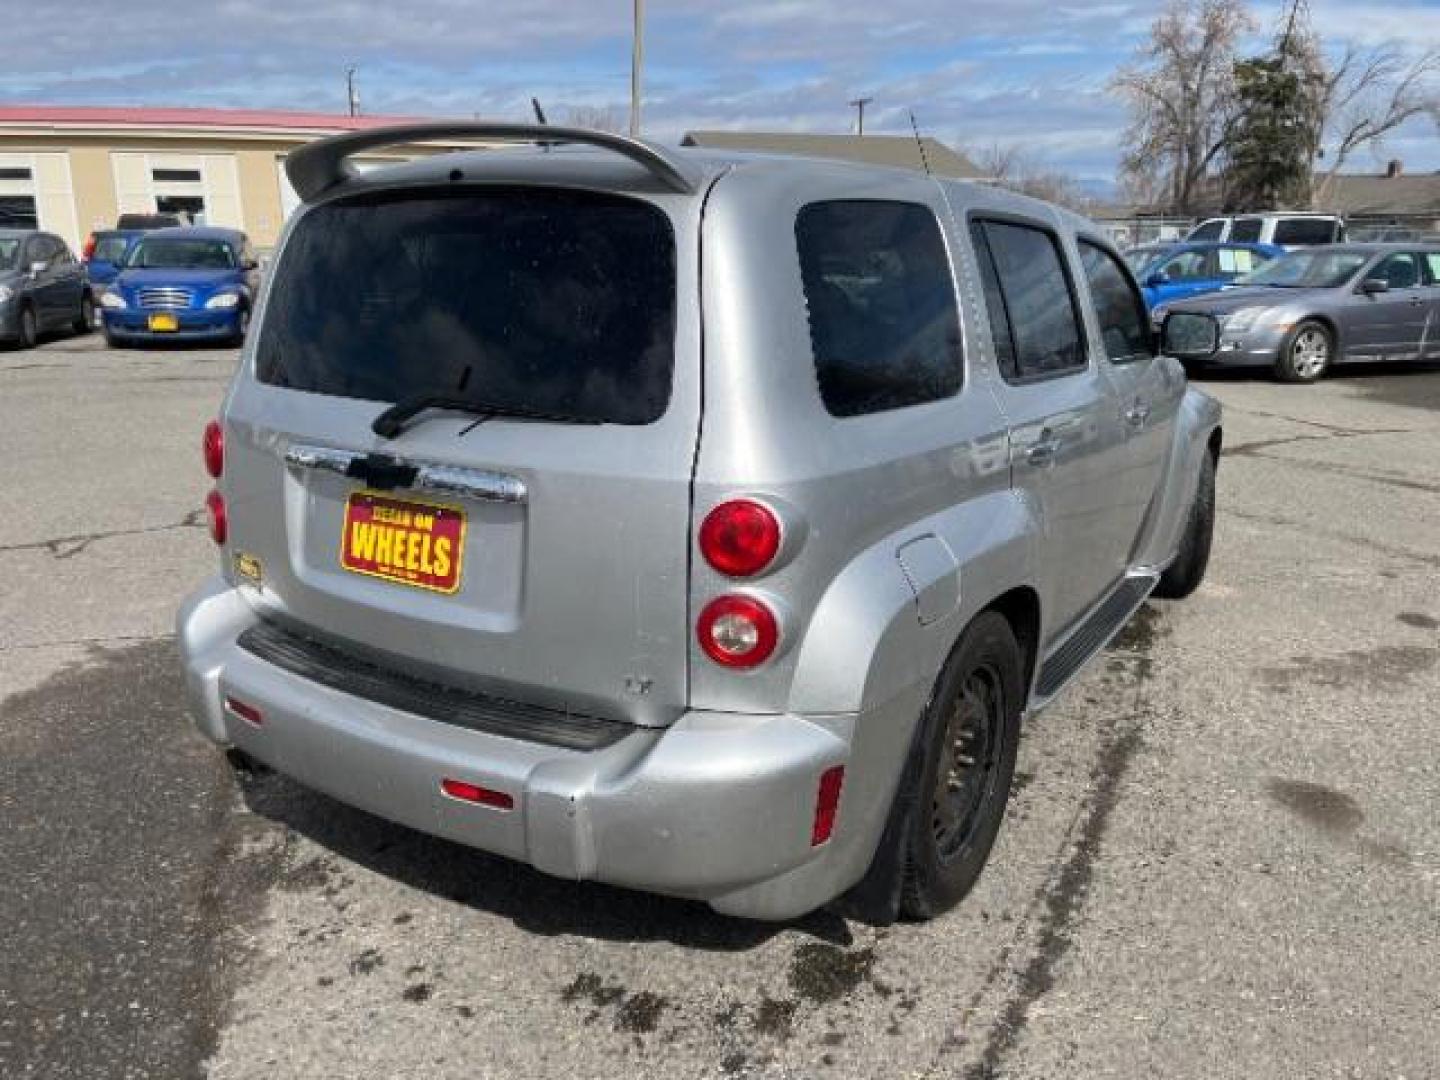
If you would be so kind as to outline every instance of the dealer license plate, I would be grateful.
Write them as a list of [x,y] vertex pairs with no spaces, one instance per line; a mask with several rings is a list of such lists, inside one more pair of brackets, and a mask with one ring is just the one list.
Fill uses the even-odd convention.
[[459,590],[467,520],[462,507],[400,498],[373,491],[352,491],[346,502],[340,559],[343,568],[352,572],[439,593],[452,594]]

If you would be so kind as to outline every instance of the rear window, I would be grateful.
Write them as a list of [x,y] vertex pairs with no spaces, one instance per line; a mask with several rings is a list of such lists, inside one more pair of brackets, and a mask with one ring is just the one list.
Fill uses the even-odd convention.
[[1336,231],[1336,222],[1332,219],[1290,218],[1276,222],[1273,243],[1284,246],[1322,245],[1331,243],[1335,239]]
[[491,188],[375,196],[319,206],[302,217],[280,258],[256,357],[261,382],[322,394],[390,403],[426,394],[455,395],[486,405],[544,411],[607,423],[647,424],[661,417],[669,402],[674,361],[676,264],[673,230],[660,209],[638,200],[605,194],[528,188]]
[[841,200],[808,204],[797,215],[796,234],[819,390],[825,407],[833,416],[846,417],[896,409],[950,397],[958,392],[962,378],[961,332],[953,282],[939,226],[932,212],[919,204],[863,200]]

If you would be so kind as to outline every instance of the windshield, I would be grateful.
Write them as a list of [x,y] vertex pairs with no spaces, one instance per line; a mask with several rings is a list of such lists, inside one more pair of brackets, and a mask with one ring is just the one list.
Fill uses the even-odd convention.
[[128,238],[121,236],[98,237],[91,258],[92,262],[119,263],[124,255],[129,242]]
[[127,261],[126,266],[133,268],[220,269],[232,268],[235,264],[233,251],[226,241],[213,239],[149,237],[139,242]]
[[1144,270],[1161,256],[1171,249],[1170,245],[1162,246],[1149,246],[1133,248],[1124,253],[1124,258],[1126,262],[1138,278]]
[[15,267],[21,242],[18,238],[6,238],[0,237],[0,270],[12,269]]
[[676,261],[672,231],[666,214],[646,202],[612,195],[531,188],[499,188],[357,198],[317,207],[298,222],[280,261],[256,358],[257,376],[265,383],[334,396],[389,402],[436,393],[496,407],[539,411],[606,423],[647,424],[662,416],[670,397],[676,317]]
[[1237,279],[1236,284],[1244,286],[1264,286],[1290,288],[1329,288],[1343,286],[1367,260],[1367,254],[1355,252],[1308,251],[1290,253],[1272,261],[1253,273]]

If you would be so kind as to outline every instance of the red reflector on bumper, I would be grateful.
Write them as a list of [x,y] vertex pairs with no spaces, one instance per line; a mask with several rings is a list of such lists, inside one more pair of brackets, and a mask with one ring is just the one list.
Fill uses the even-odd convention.
[[817,846],[826,842],[832,835],[837,817],[838,805],[845,772],[845,766],[835,766],[825,771],[819,781],[812,832],[811,845]]
[[243,719],[252,726],[259,727],[263,726],[263,717],[259,709],[229,696],[225,696],[224,702],[226,709]]
[[509,794],[462,781],[446,778],[441,781],[441,789],[447,795],[458,800],[508,811],[513,808],[514,802],[513,797]]

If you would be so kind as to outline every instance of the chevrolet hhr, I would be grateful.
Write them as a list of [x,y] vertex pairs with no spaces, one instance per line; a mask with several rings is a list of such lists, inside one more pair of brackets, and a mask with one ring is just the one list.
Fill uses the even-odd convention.
[[[1219,405],[1187,384],[1175,352],[1213,349],[1218,328],[1196,324],[1158,344],[1132,273],[1098,229],[1066,211],[991,187],[867,165],[674,149],[578,129],[451,123],[342,134],[292,153],[286,169],[303,203],[288,224],[258,302],[238,373],[202,442],[221,571],[186,600],[177,624],[190,704],[202,734],[336,799],[402,824],[562,875],[701,900],[724,913],[777,921],[835,902],[873,921],[933,917],[958,903],[979,876],[1005,815],[1022,721],[1059,694],[1151,594],[1179,599],[1200,585],[1209,555],[1221,430]],[[515,147],[447,153],[360,174],[352,157],[385,144],[469,138]]]

